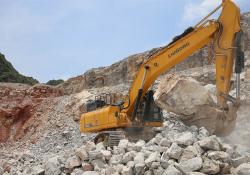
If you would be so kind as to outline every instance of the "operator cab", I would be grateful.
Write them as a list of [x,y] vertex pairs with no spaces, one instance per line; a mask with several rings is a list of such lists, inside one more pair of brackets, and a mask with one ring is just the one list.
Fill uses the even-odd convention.
[[106,105],[106,102],[105,101],[100,99],[95,99],[97,100],[89,100],[86,105],[87,111],[88,112],[93,111]]
[[104,93],[98,96],[95,96],[95,98],[96,99],[87,101],[86,108],[87,108],[87,112],[90,112],[95,110],[109,105],[112,106],[121,106],[121,102],[119,101],[117,101],[117,99],[114,94]]
[[107,100],[107,98],[108,94],[104,94],[106,95],[95,96],[95,99],[93,100],[89,100],[86,105],[87,111],[88,112],[93,111],[99,108],[101,108],[107,105],[108,105]]

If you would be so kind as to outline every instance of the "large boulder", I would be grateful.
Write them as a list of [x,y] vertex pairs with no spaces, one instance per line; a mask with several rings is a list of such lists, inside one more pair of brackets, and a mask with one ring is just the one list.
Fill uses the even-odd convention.
[[189,116],[196,113],[199,109],[199,106],[206,105],[211,105],[211,106],[215,105],[212,94],[211,94],[209,90],[202,86],[199,82],[194,79],[189,77],[179,76],[172,74],[166,76],[160,84],[155,94],[154,93],[154,98],[158,106],[170,112],[174,112],[176,114],[180,115]]
[[214,93],[200,83],[194,79],[190,77],[183,76],[172,74],[168,74],[170,75],[166,75],[160,83],[154,95],[155,103],[161,108],[169,112],[172,112],[179,115],[180,119],[186,124],[190,126],[195,125],[199,127],[205,127],[210,133],[214,133],[224,135],[228,134],[234,129],[236,120],[236,114],[237,108],[229,104],[229,109],[227,113],[216,108],[216,98]]

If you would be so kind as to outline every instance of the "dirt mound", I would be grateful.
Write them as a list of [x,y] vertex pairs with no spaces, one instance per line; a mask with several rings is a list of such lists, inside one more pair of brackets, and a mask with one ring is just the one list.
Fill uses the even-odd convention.
[[35,118],[36,107],[46,98],[51,98],[61,96],[62,92],[58,89],[49,86],[41,85],[37,85],[32,87],[24,85],[18,84],[1,83],[0,86],[0,124],[1,128],[0,133],[0,142],[4,142],[8,140],[16,140],[22,137],[33,128],[33,123]]

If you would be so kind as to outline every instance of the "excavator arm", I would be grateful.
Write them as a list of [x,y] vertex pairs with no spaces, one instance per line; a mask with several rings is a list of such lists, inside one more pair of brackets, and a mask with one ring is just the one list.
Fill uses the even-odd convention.
[[213,40],[215,45],[216,75],[216,81],[218,104],[219,107],[226,107],[226,103],[230,87],[230,83],[234,61],[234,51],[236,50],[234,43],[236,33],[240,31],[240,12],[237,6],[230,0],[224,0],[220,6],[215,11],[222,7],[222,11],[218,20],[206,20],[208,16],[193,28],[188,29],[174,41],[161,49],[158,53],[153,55],[145,62],[141,65],[129,91],[129,99],[125,102],[123,112],[127,113],[131,118],[132,122],[134,120],[136,115],[141,98],[142,98],[153,83],[159,76],[161,74],[167,71],[186,59],[189,56],[193,53],[206,45]]

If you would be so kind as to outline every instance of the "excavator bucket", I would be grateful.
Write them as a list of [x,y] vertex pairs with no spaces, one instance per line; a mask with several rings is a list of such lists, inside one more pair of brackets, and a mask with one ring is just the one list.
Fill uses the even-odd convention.
[[211,133],[215,134],[219,136],[226,136],[230,134],[234,129],[236,124],[237,112],[237,108],[232,106],[230,108],[228,111],[225,111],[207,105],[203,106],[200,106],[198,111],[194,114],[193,113],[192,117],[186,120],[184,118],[183,122],[190,126],[195,125],[199,127],[205,127]]

